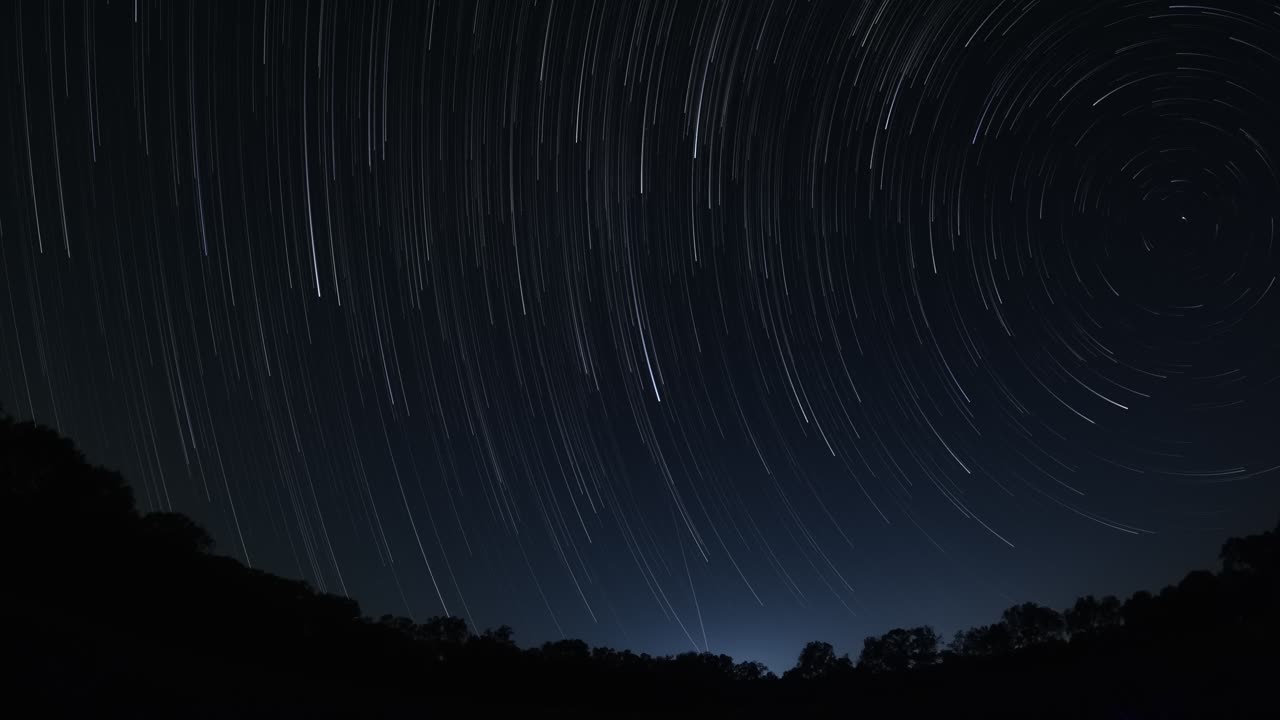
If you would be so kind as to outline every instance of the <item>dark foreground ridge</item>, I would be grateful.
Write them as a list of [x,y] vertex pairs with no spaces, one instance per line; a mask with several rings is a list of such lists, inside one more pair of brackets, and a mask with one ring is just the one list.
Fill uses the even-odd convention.
[[356,603],[212,554],[210,535],[190,519],[175,513],[139,514],[128,486],[118,474],[89,464],[68,439],[45,427],[0,416],[0,546],[5,568],[0,590],[6,691],[0,709],[4,717],[428,717],[437,711],[552,711],[571,716],[661,716],[1062,717],[1135,718],[1280,716],[1277,652],[1280,627],[1280,529],[1225,542],[1220,572],[1196,571],[1156,594],[1140,592],[1127,599],[1082,597],[1064,613],[1030,603],[1008,608],[997,623],[961,632],[946,646],[931,628],[896,629],[866,641],[857,663],[817,641],[802,649],[796,666],[778,679],[761,665],[703,652],[657,657],[566,640],[521,650],[508,626],[475,634],[458,618],[365,618]]

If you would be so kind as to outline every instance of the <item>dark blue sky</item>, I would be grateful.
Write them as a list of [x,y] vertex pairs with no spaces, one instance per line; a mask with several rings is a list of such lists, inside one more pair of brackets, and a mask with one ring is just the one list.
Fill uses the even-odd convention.
[[510,623],[523,644],[566,636],[658,654],[704,648],[786,669],[806,640],[825,639],[856,655],[862,636],[926,622],[949,634],[1027,599],[1062,607],[1077,595],[1153,588],[1213,562],[1221,539],[1273,525],[1280,505],[1276,256],[1280,137],[1280,22],[1269,3],[1179,6],[1149,2],[884,2],[852,3],[17,3],[10,9],[0,129],[0,400],[10,412],[54,425],[132,480],[143,508],[187,511],[210,527],[223,553],[358,599],[368,614],[460,615],[479,628]]

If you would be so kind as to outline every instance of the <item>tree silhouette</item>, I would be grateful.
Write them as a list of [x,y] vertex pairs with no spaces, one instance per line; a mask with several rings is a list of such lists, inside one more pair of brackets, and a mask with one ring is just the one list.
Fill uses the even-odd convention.
[[427,642],[442,645],[460,645],[466,642],[470,635],[465,620],[456,617],[446,616],[437,616],[429,619],[421,625],[421,638]]
[[734,680],[745,682],[752,682],[769,679],[775,679],[776,675],[769,670],[764,664],[757,661],[744,661],[734,665],[732,672]]
[[480,639],[504,646],[514,646],[514,631],[511,626],[503,624],[496,628],[483,630]]
[[1121,622],[1120,602],[1115,596],[1106,596],[1099,600],[1091,594],[1077,599],[1071,608],[1067,609],[1063,614],[1066,632],[1073,638],[1085,636],[1118,626]]
[[873,672],[904,671],[934,664],[940,660],[939,649],[940,638],[931,626],[922,626],[909,629],[896,628],[879,637],[866,637],[858,662],[858,667],[867,669]]
[[858,666],[825,642],[808,642],[782,682],[762,664],[704,651],[657,657],[565,639],[521,650],[509,625],[474,634],[459,617],[364,619],[356,602],[213,555],[213,540],[203,528],[180,513],[139,514],[120,475],[89,464],[70,442],[46,428],[0,416],[0,553],[7,579],[0,587],[0,642],[11,684],[39,701],[9,697],[14,708],[41,707],[45,716],[207,717],[371,715],[370,703],[402,708],[451,703],[488,706],[517,703],[548,708],[580,707],[595,715],[623,707],[659,715],[701,707],[711,714],[792,716],[799,708],[846,712],[851,697],[868,716],[961,714],[1147,717],[1248,716],[1257,707],[1269,708],[1280,632],[1280,528],[1223,544],[1221,572],[1195,571],[1157,593],[1138,591],[1122,603],[1114,597],[1081,597],[1063,614],[1030,602],[1009,607],[998,622],[958,632],[947,653],[939,654],[937,634],[928,626],[895,629],[864,640]]
[[576,639],[564,639],[556,641],[544,643],[541,648],[542,656],[547,660],[559,662],[578,662],[587,660],[590,656],[590,648],[584,641]]
[[5,533],[5,539],[40,547],[71,560],[72,551],[98,553],[118,551],[138,519],[132,492],[118,473],[90,465],[70,441],[48,428],[0,415],[0,521],[0,532]]
[[1001,655],[1011,652],[1014,646],[1009,628],[1004,622],[981,626],[966,630],[958,631],[950,645],[950,650],[955,654],[962,657],[985,657]]
[[1229,538],[1222,546],[1220,556],[1224,573],[1264,576],[1276,577],[1280,575],[1280,523],[1276,529],[1241,538]]
[[833,646],[828,642],[814,641],[806,644],[799,655],[796,666],[784,674],[784,678],[792,678],[804,680],[830,679],[845,671],[852,669],[852,663],[847,655],[837,656]]
[[1008,629],[1012,649],[1024,648],[1061,639],[1064,628],[1063,618],[1058,612],[1050,608],[1033,603],[1027,602],[1006,609],[1002,615],[1003,623]]
[[167,554],[205,554],[213,551],[215,544],[213,539],[205,529],[188,517],[179,513],[163,512],[153,512],[142,517],[138,530],[143,539],[150,547],[163,548]]

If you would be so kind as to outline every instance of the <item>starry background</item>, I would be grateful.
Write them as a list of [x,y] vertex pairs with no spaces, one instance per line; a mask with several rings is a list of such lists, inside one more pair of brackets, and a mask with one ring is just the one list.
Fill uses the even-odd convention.
[[1280,211],[1280,13],[1275,3],[1025,2],[397,2],[15,2],[4,8],[0,134],[0,398],[8,412],[54,425],[133,482],[141,507],[189,512],[213,531],[224,554],[359,600],[368,614],[459,615],[478,628],[509,622],[526,645],[566,636],[655,654],[707,648],[786,669],[804,642],[823,638],[856,655],[862,636],[926,622],[949,634],[1026,599],[1062,607],[1080,593],[1128,593],[1212,564],[1221,539],[1274,524],[1279,506],[1277,216]]

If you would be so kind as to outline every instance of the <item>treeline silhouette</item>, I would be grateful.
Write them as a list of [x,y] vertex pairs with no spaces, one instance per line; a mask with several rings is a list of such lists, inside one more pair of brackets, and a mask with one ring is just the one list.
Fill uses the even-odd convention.
[[213,554],[210,534],[179,513],[138,513],[130,488],[119,474],[88,463],[69,440],[46,427],[0,415],[0,543],[5,575],[0,588],[7,690],[0,711],[5,717],[415,717],[439,708],[529,708],[575,716],[699,714],[783,717],[798,715],[1096,717],[1117,718],[1275,716],[1280,604],[1280,529],[1225,541],[1219,572],[1196,571],[1158,593],[1139,592],[1126,599],[1083,597],[1062,612],[1028,602],[1006,609],[997,622],[960,632],[947,643],[929,626],[896,629],[865,640],[856,661],[824,642],[810,642],[780,679],[759,662],[737,662],[725,655],[692,652],[660,657],[563,640],[520,649],[509,626],[475,632],[459,618],[363,617],[357,603]]

